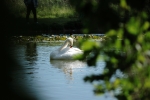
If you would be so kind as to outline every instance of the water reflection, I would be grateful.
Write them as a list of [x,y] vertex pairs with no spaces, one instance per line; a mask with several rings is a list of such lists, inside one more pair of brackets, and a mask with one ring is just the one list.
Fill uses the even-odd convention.
[[[82,99],[89,100],[104,100],[107,98],[103,97],[98,97],[93,94],[93,86],[90,84],[84,84],[86,83],[82,80],[86,75],[90,75],[92,73],[96,74],[102,73],[105,65],[106,64],[102,61],[98,62],[98,64],[96,68],[90,67],[87,66],[86,62],[82,61],[74,60],[50,60],[49,58],[50,52],[54,50],[60,46],[58,43],[55,47],[54,45],[57,43],[52,43],[52,45],[49,43],[27,43],[27,44],[12,46],[13,48],[12,53],[16,59],[22,66],[18,66],[22,68],[16,68],[12,73],[12,79],[13,77],[12,86],[12,91],[17,94],[20,94],[24,92],[28,95],[32,95],[37,98],[32,100],[84,100]],[[106,99],[109,100],[113,100],[111,99]]]
[[50,62],[53,67],[61,69],[68,78],[70,80],[74,79],[73,78],[73,71],[75,71],[75,69],[80,68],[82,68],[86,66],[86,62],[77,60],[50,60]]
[[37,59],[37,52],[36,48],[37,50],[36,46],[37,48],[36,43],[32,42],[26,44],[26,49],[25,54],[26,60],[30,62],[30,64],[34,64],[34,63]]

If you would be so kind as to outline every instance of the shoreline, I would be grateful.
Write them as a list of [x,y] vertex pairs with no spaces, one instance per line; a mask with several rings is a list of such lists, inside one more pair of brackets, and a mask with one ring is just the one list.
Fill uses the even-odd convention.
[[43,35],[29,36],[21,36],[23,35],[18,36],[14,36],[10,37],[10,39],[12,42],[21,43],[21,42],[24,43],[22,42],[26,43],[24,42],[28,43],[33,42],[40,43],[55,42],[59,43],[60,41],[60,43],[65,41],[68,37],[72,37],[74,39],[74,43],[75,42],[81,39],[90,39],[90,40],[98,42],[101,41],[105,40],[107,37],[103,34],[63,34],[55,35],[41,34]]

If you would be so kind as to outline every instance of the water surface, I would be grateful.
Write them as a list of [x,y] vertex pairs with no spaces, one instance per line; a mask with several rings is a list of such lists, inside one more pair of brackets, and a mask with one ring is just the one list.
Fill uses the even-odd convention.
[[58,48],[59,48],[62,43],[53,43],[46,42],[48,43],[35,43],[15,44],[12,48],[12,52],[11,52],[14,58],[18,63],[19,65],[15,67],[15,69],[12,74],[13,80],[12,84],[13,90],[18,92],[21,93],[25,91],[26,91],[26,93],[34,96],[36,100],[117,100],[114,98],[109,94],[105,94],[101,96],[96,96],[93,91],[94,87],[92,84],[84,82],[83,78],[87,75],[102,73],[105,66],[105,64],[102,60],[97,63],[99,67],[93,68],[95,67],[88,67],[85,61],[71,60],[50,60],[50,53]]

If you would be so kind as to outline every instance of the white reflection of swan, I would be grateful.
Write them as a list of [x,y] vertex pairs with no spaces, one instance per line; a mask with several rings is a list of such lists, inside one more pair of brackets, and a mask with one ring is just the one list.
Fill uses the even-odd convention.
[[72,75],[74,70],[77,68],[82,68],[86,66],[86,62],[77,60],[50,60],[50,62],[52,65],[53,66],[56,68],[62,69],[61,70],[65,73],[63,74],[67,75],[68,78],[69,76],[70,81],[72,79]]
[[[60,60],[65,59],[73,59],[74,56],[80,54],[82,54],[84,52],[78,48],[74,47],[72,47],[73,45],[73,39],[71,38],[67,38],[63,45],[57,50],[52,51],[50,55],[50,59],[62,59]],[[71,47],[68,47],[69,46]]]

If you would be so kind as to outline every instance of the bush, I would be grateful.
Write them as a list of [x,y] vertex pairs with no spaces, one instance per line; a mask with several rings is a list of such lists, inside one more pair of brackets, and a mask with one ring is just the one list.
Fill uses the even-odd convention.
[[[85,34],[89,34],[92,29],[98,28],[103,30],[107,39],[105,42],[98,42],[100,43],[91,42],[87,40],[81,41],[81,48],[85,51],[83,56],[77,59],[84,59],[88,56],[87,63],[90,66],[96,66],[96,62],[100,59],[106,62],[106,65],[103,74],[90,75],[85,77],[84,80],[92,83],[97,80],[97,84],[95,84],[95,88],[94,92],[97,94],[102,94],[106,91],[113,92],[114,96],[120,100],[149,100],[150,96],[148,94],[150,91],[150,47],[149,45],[150,41],[150,30],[149,15],[146,13],[150,13],[146,9],[149,4],[149,0],[137,0],[139,1],[133,0],[90,0],[84,1],[86,0],[70,0],[72,4],[76,6],[76,10],[80,13],[84,15],[83,20],[84,25],[83,32]],[[116,74],[119,71],[123,76],[121,77]],[[112,77],[116,77],[114,81],[110,81]],[[114,92],[119,89],[119,94]],[[92,52],[92,56],[88,55]],[[111,6],[115,4],[117,6]]]

